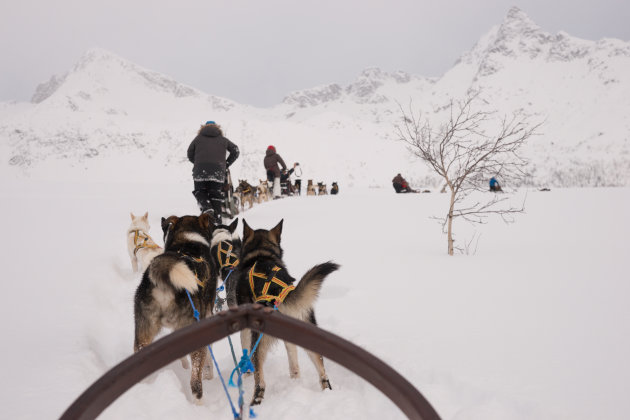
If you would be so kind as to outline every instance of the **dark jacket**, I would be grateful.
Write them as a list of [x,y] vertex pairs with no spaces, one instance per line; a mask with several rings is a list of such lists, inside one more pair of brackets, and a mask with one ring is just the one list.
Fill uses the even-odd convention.
[[[230,166],[239,156],[239,150],[237,146],[229,140],[223,136],[221,129],[216,124],[209,124],[204,126],[200,129],[199,133],[191,143],[187,152],[188,159],[194,164],[193,171],[193,177],[194,181],[208,181],[225,182],[226,168]],[[226,160],[226,152],[230,153]]]
[[393,178],[392,182],[396,184],[400,184],[401,186],[405,186],[407,183],[405,179],[399,174],[397,176]]
[[265,158],[264,159],[264,166],[268,173],[271,172],[273,173],[274,177],[281,177],[281,172],[278,164],[282,165],[282,170],[286,170],[287,168],[285,163],[279,154],[278,154],[272,149],[267,149]]

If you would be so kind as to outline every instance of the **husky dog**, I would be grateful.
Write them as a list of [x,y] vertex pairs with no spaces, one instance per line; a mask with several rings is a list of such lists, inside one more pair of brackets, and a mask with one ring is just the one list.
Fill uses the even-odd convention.
[[307,185],[307,196],[314,196],[316,195],[316,191],[314,187],[312,179],[309,179]]
[[267,180],[260,180],[260,184],[257,188],[258,195],[257,193],[257,201],[260,205],[263,201],[269,201],[270,197],[269,185]]
[[332,185],[330,193],[332,195],[334,195],[338,194],[339,190],[339,188],[337,182],[333,182]]
[[[317,325],[313,306],[325,277],[340,267],[336,263],[329,262],[318,265],[310,269],[296,286],[292,285],[296,280],[290,276],[282,260],[283,251],[280,244],[283,221],[271,230],[252,230],[244,220],[242,252],[236,279],[236,299],[238,304],[259,303],[277,307],[280,313]],[[252,361],[255,368],[255,391],[251,405],[260,404],[264,396],[265,388],[263,365],[270,346],[276,339],[268,335],[264,335],[252,357]],[[319,381],[322,389],[332,389],[324,368],[323,357],[311,351],[307,352],[319,375]],[[299,369],[296,346],[286,341],[285,346],[288,354],[290,375],[293,379],[299,376]],[[251,350],[253,344],[258,340],[259,333],[249,330],[242,330],[241,335],[242,347]]]
[[[136,292],[134,305],[135,327],[134,351],[137,352],[151,343],[162,327],[178,329],[195,323],[194,312],[186,292],[188,291],[195,307],[199,312],[201,318],[206,318],[212,315],[212,310],[216,293],[216,269],[211,261],[210,245],[213,223],[209,214],[203,214],[199,216],[171,216],[166,219],[162,218],[162,228],[164,232],[165,252],[154,258],[146,271]],[[193,395],[199,400],[202,396],[202,375],[208,379],[212,378],[212,366],[207,362],[207,370],[203,370],[207,351],[205,347],[191,353],[192,367],[190,384]]]
[[254,187],[249,184],[246,180],[239,180],[239,184],[235,191],[240,197],[240,202],[241,208],[244,212],[245,206],[245,202],[249,202],[249,209],[253,208],[254,196],[254,191],[255,193]]
[[[238,265],[241,246],[241,241],[239,237],[235,232],[239,219],[235,219],[229,226],[225,225],[220,225],[216,227],[212,233],[211,245],[211,256],[214,266],[217,267],[217,285],[223,285],[225,289],[228,307],[236,307],[235,288],[235,277],[233,273]],[[220,311],[224,301],[217,297],[217,305],[214,310]]]
[[328,194],[327,189],[327,185],[322,182],[318,182],[318,195],[326,195]]
[[154,257],[162,253],[163,249],[158,245],[155,242],[148,233],[150,228],[148,221],[148,211],[141,217],[130,213],[131,219],[131,224],[127,232],[127,243],[128,251],[131,261],[133,272],[137,272],[146,269]]

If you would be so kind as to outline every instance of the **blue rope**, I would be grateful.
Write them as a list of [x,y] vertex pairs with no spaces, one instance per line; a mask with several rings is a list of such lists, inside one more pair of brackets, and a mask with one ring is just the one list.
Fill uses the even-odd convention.
[[[235,408],[222,375],[212,349],[210,345],[207,345],[209,350],[214,364],[229,402],[231,409],[235,419],[240,419],[240,415]],[[198,323],[200,320],[199,313],[196,308],[191,297],[190,293],[186,289],[186,293],[192,307],[194,316]]]
[[[241,369],[239,366],[239,362],[237,361],[233,343],[230,336],[228,335],[228,340],[230,347],[231,354],[234,362],[235,369],[238,373],[239,379],[238,383],[239,395],[239,399],[238,401],[240,410],[242,411],[244,402],[243,401],[243,397],[244,391],[242,386],[242,382],[240,379],[242,375],[241,373]],[[221,311],[224,300],[219,297],[218,293],[225,290],[225,285],[229,277],[235,269],[233,267],[228,273],[221,285],[221,286],[216,289],[217,294],[215,300],[215,306],[217,311]],[[232,378],[234,371],[233,371],[230,377],[229,385],[235,387]]]
[[[242,377],[245,373],[254,372],[255,370],[251,358],[255,352],[264,334],[259,332],[259,336],[252,349],[251,353],[248,354],[248,349],[242,349],[243,354],[240,361],[231,373],[229,380],[229,386],[239,388],[239,405],[242,410],[243,404],[243,401]],[[250,406],[249,415],[250,418],[256,418],[257,416],[253,409]],[[234,384],[233,377],[236,372],[237,374],[237,385]],[[274,310],[278,310],[278,305],[277,302],[274,306]]]
[[[223,281],[221,285],[216,289],[215,306],[219,305],[218,311],[219,309],[219,312],[222,308],[222,303],[220,306],[219,303],[219,298],[218,293],[225,290],[225,284],[230,276],[234,270],[235,269],[231,269],[228,273],[226,277]],[[226,298],[227,300],[227,295]]]

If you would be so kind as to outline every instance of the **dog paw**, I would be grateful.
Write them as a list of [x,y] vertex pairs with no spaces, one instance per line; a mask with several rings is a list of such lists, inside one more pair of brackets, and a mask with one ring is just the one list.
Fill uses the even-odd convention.
[[254,395],[251,403],[249,404],[252,406],[261,404],[262,401],[264,397],[265,388],[262,388],[258,386],[256,386]]
[[328,389],[332,390],[332,388],[330,382],[328,378],[323,378],[325,379],[321,379],[320,383],[322,390]]
[[299,370],[294,370],[296,371],[291,371],[290,374],[290,378],[294,379],[299,378],[300,374]]
[[193,396],[196,400],[200,400],[203,396],[203,391],[201,381],[198,381],[194,380],[196,381],[191,381],[191,389]]

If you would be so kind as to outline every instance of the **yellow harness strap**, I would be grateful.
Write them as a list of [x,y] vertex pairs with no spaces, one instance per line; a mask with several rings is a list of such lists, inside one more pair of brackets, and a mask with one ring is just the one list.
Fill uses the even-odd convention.
[[[233,249],[233,245],[226,241],[222,241],[218,243],[217,252],[217,256],[221,269],[226,267],[230,268],[234,268],[238,265],[240,261],[236,256],[232,254]],[[226,257],[222,258],[223,254]]]
[[[161,248],[156,244],[154,243],[150,237],[139,229],[132,231],[135,232],[134,239],[134,244],[135,246],[134,253],[135,256],[139,249],[146,248]],[[143,241],[139,242],[140,238]]]
[[[180,251],[177,251],[177,253],[188,259],[193,261],[197,263],[205,263],[205,259],[201,257],[195,257],[184,253]],[[196,282],[201,288],[205,288],[205,281],[203,281],[199,280],[197,272],[195,268],[194,271]]]
[[[289,293],[295,289],[295,286],[289,285],[276,277],[276,274],[282,269],[276,265],[272,270],[272,276],[270,280],[267,274],[263,273],[256,273],[256,263],[248,272],[250,286],[255,303],[262,302],[273,302],[277,305],[283,302]],[[260,296],[256,296],[255,285],[255,278],[265,280]],[[277,295],[269,294],[269,288],[273,282],[282,288],[281,292]]]

